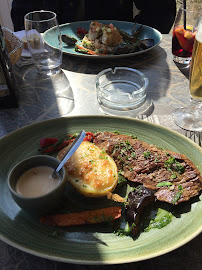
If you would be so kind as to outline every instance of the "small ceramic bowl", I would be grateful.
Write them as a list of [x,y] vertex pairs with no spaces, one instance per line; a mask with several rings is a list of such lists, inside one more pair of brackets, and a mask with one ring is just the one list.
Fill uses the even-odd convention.
[[23,209],[36,214],[43,214],[51,212],[55,210],[59,205],[63,197],[65,191],[66,185],[65,170],[63,167],[59,172],[61,179],[60,183],[51,191],[42,195],[35,197],[27,197],[21,194],[16,191],[17,183],[21,175],[30,169],[35,167],[42,166],[48,166],[54,169],[58,166],[60,162],[56,158],[46,155],[38,155],[26,159],[21,161],[14,166],[9,173],[8,178],[8,186],[11,194],[16,203]]
[[110,108],[118,110],[131,110],[141,106],[145,102],[146,98],[148,84],[148,80],[146,76],[141,72],[137,70],[131,68],[123,67],[115,67],[114,69],[110,68],[104,70],[99,73],[96,78],[96,84],[97,98],[100,105]]

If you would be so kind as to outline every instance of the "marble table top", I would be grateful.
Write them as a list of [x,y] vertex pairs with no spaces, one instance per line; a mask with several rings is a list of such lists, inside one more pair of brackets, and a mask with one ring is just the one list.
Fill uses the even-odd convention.
[[[38,75],[36,70],[33,65],[21,67],[15,67],[15,71],[18,85],[20,105],[19,108],[10,110],[0,110],[0,137],[16,129],[26,125],[48,119],[64,116],[80,115],[107,114],[135,117],[139,114],[154,115],[158,115],[160,123],[165,125],[173,129],[178,129],[172,120],[172,109],[189,104],[189,87],[188,83],[189,67],[179,67],[172,61],[171,44],[171,35],[163,35],[163,39],[160,45],[146,53],[135,56],[118,59],[102,60],[87,59],[65,55],[63,55],[62,73],[49,78]],[[100,107],[96,98],[95,81],[96,76],[102,69],[119,67],[130,67],[141,71],[148,77],[149,81],[147,99],[144,105],[135,110],[128,112],[111,111]]]
[[[17,129],[27,125],[49,119],[77,115],[120,115],[130,117],[136,117],[141,114],[149,117],[159,124],[177,131],[183,134],[184,132],[175,125],[172,118],[172,112],[175,108],[189,104],[189,83],[188,79],[189,71],[189,67],[179,66],[172,61],[171,42],[172,37],[169,35],[163,35],[162,41],[159,46],[148,52],[137,56],[118,59],[102,60],[95,60],[63,55],[62,73],[49,78],[39,76],[33,65],[21,67],[15,66],[15,71],[19,94],[19,109],[0,110],[0,138]],[[187,244],[167,254],[155,258],[140,262],[120,265],[110,265],[100,266],[68,264],[49,260],[32,255],[17,249],[0,240],[0,270],[24,270],[31,269],[35,270],[40,269],[46,270],[67,269],[128,269],[139,270],[148,269],[152,270],[157,269],[167,270],[191,269],[197,270],[202,269],[202,233]],[[95,78],[98,72],[106,68],[119,66],[135,68],[141,71],[148,77],[149,81],[148,93],[146,102],[139,108],[129,112],[111,111],[105,108],[101,108],[98,103],[96,96],[95,85]]]

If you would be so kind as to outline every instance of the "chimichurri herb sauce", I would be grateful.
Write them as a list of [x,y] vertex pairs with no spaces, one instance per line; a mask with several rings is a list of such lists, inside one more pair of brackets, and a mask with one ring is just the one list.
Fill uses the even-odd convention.
[[[154,217],[149,220],[148,219],[144,221],[144,231],[147,232],[154,228],[156,228],[160,229],[164,227],[170,223],[172,221],[173,215],[172,213],[162,208],[158,208],[156,213]],[[151,214],[154,214],[154,210],[153,213]]]

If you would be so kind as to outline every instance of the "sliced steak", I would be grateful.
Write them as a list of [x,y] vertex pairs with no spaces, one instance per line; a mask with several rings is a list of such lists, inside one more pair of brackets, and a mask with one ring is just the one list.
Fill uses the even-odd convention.
[[202,178],[198,169],[185,155],[161,149],[155,146],[137,139],[131,136],[108,132],[100,132],[95,134],[93,142],[98,146],[103,149],[114,159],[121,174],[126,178],[131,181],[143,184],[147,188],[156,191],[155,194],[158,200],[174,204],[189,200],[192,197],[197,196],[202,189]]

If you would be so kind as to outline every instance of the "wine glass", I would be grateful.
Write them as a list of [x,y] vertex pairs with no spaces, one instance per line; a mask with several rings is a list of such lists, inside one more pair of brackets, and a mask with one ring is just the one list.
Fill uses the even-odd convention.
[[[27,42],[31,56],[35,65],[39,72],[47,75],[51,75],[56,74],[60,72],[60,67],[62,63],[62,44],[60,30],[57,20],[57,16],[54,12],[41,10],[42,11],[34,11],[29,13],[25,15],[25,27]],[[54,37],[58,37],[57,41],[58,45],[54,47],[49,45],[46,38],[50,39]]]
[[187,130],[194,131],[202,131],[202,15],[199,19],[197,29],[192,56],[190,71],[189,77],[190,99],[190,107],[179,108],[174,110],[173,115],[174,122],[180,127]]

